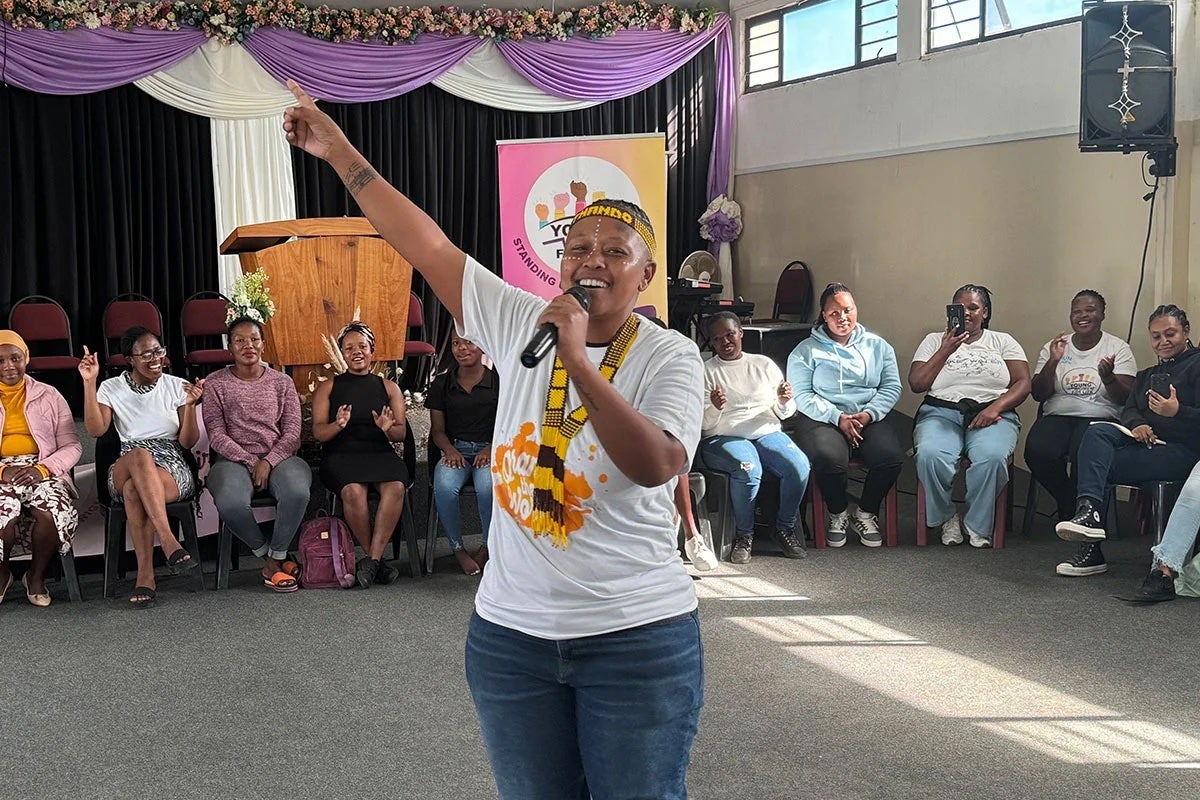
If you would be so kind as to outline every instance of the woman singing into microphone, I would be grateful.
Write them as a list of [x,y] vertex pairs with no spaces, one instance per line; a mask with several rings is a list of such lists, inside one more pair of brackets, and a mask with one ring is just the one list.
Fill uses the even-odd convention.
[[[492,357],[506,389],[499,398],[492,457],[496,505],[489,537],[490,561],[479,588],[466,642],[466,672],[501,799],[560,800],[571,796],[685,798],[684,776],[702,702],[703,675],[696,595],[676,550],[672,481],[691,462],[700,433],[702,366],[696,346],[681,335],[655,326],[632,311],[656,271],[654,230],[644,212],[632,203],[605,199],[584,208],[573,217],[560,268],[563,288],[581,287],[591,296],[588,310],[566,293],[548,302],[505,283],[457,248],[422,210],[379,177],[338,128],[294,82],[288,82],[300,105],[286,111],[284,126],[289,142],[332,165],[375,227],[425,278],[464,334]],[[557,347],[533,369],[520,366],[520,353],[535,331],[546,322],[557,328]]]

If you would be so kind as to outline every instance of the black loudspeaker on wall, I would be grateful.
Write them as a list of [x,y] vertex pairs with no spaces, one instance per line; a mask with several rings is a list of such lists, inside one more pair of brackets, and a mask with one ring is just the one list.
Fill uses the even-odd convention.
[[1163,178],[1175,174],[1174,104],[1175,86],[1172,4],[1169,0],[1140,0],[1136,2],[1085,2],[1082,21],[1080,149],[1085,152],[1120,152],[1147,151],[1155,162],[1151,167],[1152,174]]

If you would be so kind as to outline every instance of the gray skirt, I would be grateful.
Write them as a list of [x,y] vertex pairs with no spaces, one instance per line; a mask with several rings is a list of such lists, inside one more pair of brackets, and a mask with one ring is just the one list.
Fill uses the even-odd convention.
[[[123,456],[133,449],[140,448],[148,450],[155,464],[168,472],[175,481],[179,490],[179,501],[191,500],[196,495],[196,478],[184,454],[184,450],[176,439],[163,438],[159,439],[121,441],[119,457]],[[113,471],[115,465],[109,469],[107,480],[110,495],[114,503],[124,503],[113,481]]]

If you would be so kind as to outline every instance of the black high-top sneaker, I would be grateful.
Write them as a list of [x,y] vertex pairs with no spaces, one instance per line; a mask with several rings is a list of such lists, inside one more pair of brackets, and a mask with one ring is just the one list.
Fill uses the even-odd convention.
[[1090,497],[1083,497],[1078,500],[1075,516],[1069,520],[1057,523],[1055,530],[1059,538],[1068,541],[1083,541],[1102,540],[1107,537],[1099,511],[1099,503]]
[[1073,577],[1083,577],[1107,572],[1108,567],[1101,550],[1100,541],[1088,541],[1079,544],[1076,554],[1069,560],[1058,564],[1055,571],[1059,575]]

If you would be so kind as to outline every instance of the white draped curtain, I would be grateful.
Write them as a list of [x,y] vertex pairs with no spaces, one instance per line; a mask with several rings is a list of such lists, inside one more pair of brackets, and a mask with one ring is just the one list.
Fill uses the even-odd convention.
[[[239,225],[294,218],[296,209],[294,180],[290,151],[281,129],[282,112],[293,101],[289,91],[267,73],[241,46],[210,39],[201,48],[170,68],[136,81],[136,85],[155,99],[185,111],[211,118],[217,230],[221,241]],[[506,110],[553,112],[575,110],[595,105],[597,101],[570,100],[550,95],[523,79],[504,59],[495,44],[488,40],[465,60],[434,81],[438,87],[460,98]],[[235,256],[221,256],[219,290],[227,294],[241,271]]]

